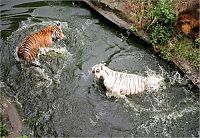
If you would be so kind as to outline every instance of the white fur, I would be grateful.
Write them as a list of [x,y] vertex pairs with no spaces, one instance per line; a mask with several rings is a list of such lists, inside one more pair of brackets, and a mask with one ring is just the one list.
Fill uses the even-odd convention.
[[129,74],[120,72],[114,71],[110,69],[103,64],[97,64],[92,67],[92,71],[97,79],[98,79],[101,77],[103,78],[103,82],[107,90],[114,95],[122,96],[122,97],[126,95],[137,94],[142,92],[146,90],[150,90],[157,91],[163,81],[163,79],[161,76],[155,75],[150,76],[146,77],[141,76],[133,74]]
[[147,82],[148,82],[146,78],[138,75],[132,74],[128,74],[120,72],[114,71],[110,69],[103,64],[97,64],[92,67],[92,71],[95,75],[95,77],[99,79],[101,77],[102,77],[104,81],[103,82],[107,90],[112,93],[116,95],[127,95],[140,93],[144,91],[148,86]]

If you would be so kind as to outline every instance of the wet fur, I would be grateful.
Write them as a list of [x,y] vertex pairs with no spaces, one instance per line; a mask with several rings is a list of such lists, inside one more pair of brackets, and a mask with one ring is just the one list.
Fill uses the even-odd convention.
[[129,74],[120,72],[114,71],[110,69],[103,64],[97,64],[92,67],[92,73],[94,73],[96,78],[100,79],[102,76],[104,85],[108,91],[109,92],[115,95],[122,96],[128,95],[137,94],[141,93],[148,88],[148,86],[146,78],[144,77],[133,74]]

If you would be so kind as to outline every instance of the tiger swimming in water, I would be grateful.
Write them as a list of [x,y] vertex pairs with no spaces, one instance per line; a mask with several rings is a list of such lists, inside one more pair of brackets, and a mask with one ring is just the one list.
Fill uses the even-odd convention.
[[97,64],[92,67],[92,72],[98,80],[101,76],[103,78],[103,82],[107,90],[112,93],[118,96],[123,97],[127,95],[142,93],[142,92],[151,88],[155,86],[153,85],[160,85],[160,83],[163,79],[160,77],[153,76],[147,77],[140,76],[135,74],[130,74],[114,71],[110,69],[103,64],[99,63],[101,64]]
[[17,51],[17,55],[19,58],[20,59],[24,60],[27,65],[27,63],[29,64],[38,67],[42,67],[32,62],[35,61],[38,56],[39,49],[42,48],[48,48],[52,46],[53,41],[58,41],[64,38],[64,35],[62,31],[60,23],[57,23],[57,24],[53,26],[51,25],[37,32],[33,33],[28,36],[23,40],[22,41],[19,45]]

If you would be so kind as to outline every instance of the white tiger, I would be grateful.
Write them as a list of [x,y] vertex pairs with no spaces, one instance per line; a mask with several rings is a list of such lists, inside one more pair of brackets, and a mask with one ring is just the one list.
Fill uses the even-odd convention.
[[101,76],[103,78],[103,82],[108,92],[115,94],[113,95],[123,96],[127,95],[136,94],[140,93],[153,87],[156,85],[160,85],[159,83],[163,80],[162,78],[154,76],[149,77],[145,77],[133,74],[129,74],[120,72],[114,71],[110,69],[103,64],[99,63],[101,64],[97,64],[92,67],[92,74],[93,72],[95,76],[98,80]]

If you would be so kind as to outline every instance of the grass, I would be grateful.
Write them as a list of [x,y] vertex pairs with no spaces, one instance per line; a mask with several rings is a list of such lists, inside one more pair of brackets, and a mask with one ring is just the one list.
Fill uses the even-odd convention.
[[1,122],[0,123],[0,136],[3,137],[7,137],[8,135],[8,130],[5,124]]
[[[168,60],[173,60],[174,57],[181,57],[179,58],[183,59],[189,63],[197,69],[200,69],[200,59],[199,55],[200,53],[199,49],[194,47],[194,43],[188,38],[187,37],[183,37],[181,38],[175,42],[173,42],[165,46],[160,49],[162,54],[163,54],[163,57]],[[175,37],[174,39],[176,39]]]
[[184,39],[178,40],[180,41],[175,44],[175,48],[174,50],[177,54],[178,55],[183,58],[189,61],[190,62],[198,69],[200,68],[200,63],[199,50],[198,48],[194,48],[194,45],[192,41],[191,43],[191,40],[187,38],[182,38]]
[[[8,137],[8,133],[9,133],[8,129],[4,123],[0,122],[0,137],[3,138],[7,138]],[[26,135],[22,135],[18,137],[15,138],[30,138]]]

